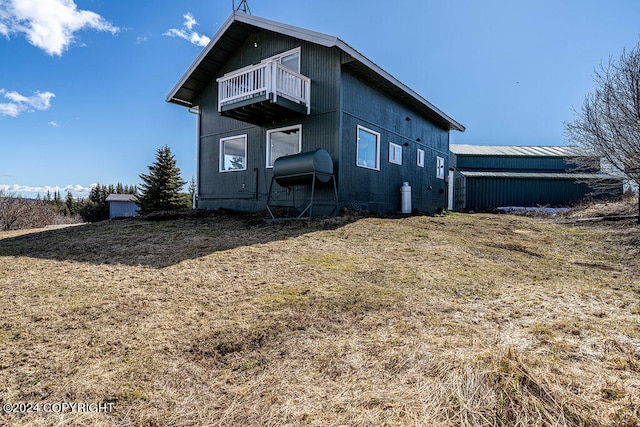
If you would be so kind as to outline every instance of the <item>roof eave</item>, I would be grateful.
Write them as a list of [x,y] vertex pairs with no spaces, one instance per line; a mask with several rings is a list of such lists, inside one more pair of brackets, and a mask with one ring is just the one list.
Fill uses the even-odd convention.
[[192,75],[197,68],[236,19],[237,12],[234,11],[229,17],[202,51],[183,75],[176,85],[175,85],[166,98],[166,102],[174,103],[182,106],[193,107],[192,103],[187,101],[175,98],[176,94]]

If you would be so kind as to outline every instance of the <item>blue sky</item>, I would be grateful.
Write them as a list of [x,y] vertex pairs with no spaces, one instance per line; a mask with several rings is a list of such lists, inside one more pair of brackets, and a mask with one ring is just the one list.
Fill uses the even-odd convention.
[[[167,94],[230,14],[233,0],[0,0],[0,189],[31,195],[38,192],[70,189],[78,197],[93,183],[136,185],[154,159],[157,147],[170,146],[187,182],[195,173],[196,143],[196,119],[186,109],[164,102]],[[468,128],[464,133],[452,132],[452,143],[511,145],[564,145],[563,122],[573,119],[572,107],[580,108],[585,95],[594,89],[592,78],[594,67],[640,42],[640,2],[636,0],[517,0],[378,0],[356,1],[332,0],[249,0],[252,14],[339,37]]]

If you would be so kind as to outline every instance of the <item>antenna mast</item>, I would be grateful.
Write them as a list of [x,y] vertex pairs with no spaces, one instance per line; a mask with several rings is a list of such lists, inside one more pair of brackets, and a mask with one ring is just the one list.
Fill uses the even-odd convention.
[[235,5],[235,0],[232,0],[232,3],[233,11],[240,11],[245,13],[251,15],[251,13],[247,0],[241,0],[237,8]]

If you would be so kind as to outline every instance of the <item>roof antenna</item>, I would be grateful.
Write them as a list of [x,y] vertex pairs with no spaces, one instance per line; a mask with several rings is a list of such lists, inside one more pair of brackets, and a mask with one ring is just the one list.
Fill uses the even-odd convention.
[[235,5],[235,0],[232,0],[232,3],[233,11],[240,11],[245,13],[251,15],[251,13],[247,0],[241,0],[237,8]]

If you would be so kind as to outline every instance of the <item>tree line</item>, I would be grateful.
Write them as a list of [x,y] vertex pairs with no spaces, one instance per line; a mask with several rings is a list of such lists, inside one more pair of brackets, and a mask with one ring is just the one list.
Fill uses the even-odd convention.
[[48,192],[43,198],[39,193],[35,199],[27,199],[16,194],[0,192],[0,232],[14,229],[35,228],[43,227],[47,225],[86,222],[95,222],[109,219],[109,207],[106,199],[109,194],[136,194],[136,187],[119,183],[115,185],[107,185],[97,184],[92,187],[87,198],[75,198],[71,192],[67,192],[65,197],[58,191]]
[[190,210],[195,193],[195,178],[190,181],[187,193],[181,191],[187,183],[182,179],[174,157],[168,146],[164,146],[156,151],[156,160],[149,168],[149,174],[139,174],[142,181],[139,192],[136,186],[119,183],[112,185],[97,184],[92,187],[87,197],[76,199],[70,191],[63,199],[61,191],[49,192],[42,198],[39,193],[36,199],[26,199],[14,194],[6,194],[0,191],[0,231],[27,228],[35,228],[53,224],[88,222],[97,222],[109,219],[109,204],[106,198],[111,194],[134,194],[139,213],[143,215],[160,211]]

